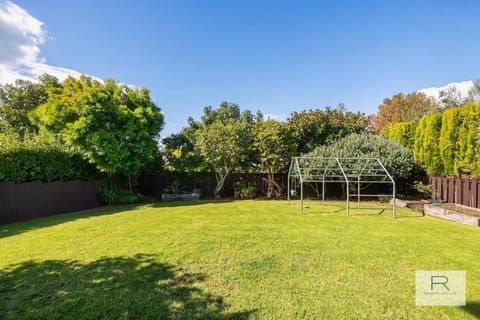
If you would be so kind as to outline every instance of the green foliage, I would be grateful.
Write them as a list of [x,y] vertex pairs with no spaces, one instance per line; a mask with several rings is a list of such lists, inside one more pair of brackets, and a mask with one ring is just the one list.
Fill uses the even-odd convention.
[[311,152],[306,156],[323,157],[354,157],[379,158],[387,170],[396,179],[403,178],[407,178],[411,175],[414,161],[412,152],[408,149],[397,142],[382,136],[369,134],[353,134],[337,142],[327,146],[320,146]]
[[173,182],[163,189],[163,193],[170,194],[179,194],[183,193],[184,190],[182,185],[181,184],[178,180],[174,180]]
[[458,130],[458,134],[457,151],[455,155],[454,167],[454,171],[457,176],[464,174],[473,175],[477,177],[480,176],[480,103],[475,104],[469,103],[461,109],[461,117],[462,121]]
[[64,180],[88,179],[98,176],[97,170],[79,155],[71,152],[63,145],[53,140],[50,140],[45,137],[26,133],[22,137],[17,134],[10,133],[6,134],[0,134],[0,181],[4,181],[25,182],[38,180],[47,182],[59,180]]
[[251,134],[248,123],[237,120],[229,120],[224,122],[216,121],[208,125],[202,127],[196,131],[195,139],[195,143],[201,155],[212,168],[214,170],[217,182],[217,185],[214,192],[215,196],[218,196],[223,187],[226,177],[232,172],[235,167],[248,157],[248,149],[251,144]]
[[459,138],[459,129],[462,122],[462,108],[451,108],[444,111],[442,119],[439,142],[440,154],[443,164],[444,171],[443,171],[442,175],[453,175],[458,173],[455,169],[455,159],[457,151],[458,146],[457,142]]
[[372,131],[378,133],[387,128],[392,124],[399,122],[406,122],[414,120],[419,120],[420,118],[428,113],[439,109],[439,107],[435,101],[424,94],[419,92],[415,92],[405,95],[402,93],[395,94],[392,98],[388,98],[384,99],[382,104],[378,106],[378,114],[372,118]]
[[344,137],[354,133],[362,133],[366,131],[368,119],[364,113],[354,113],[346,111],[342,103],[338,107],[333,109],[327,106],[324,111],[319,109],[297,112],[293,112],[288,120],[288,124],[296,149],[296,153],[305,153],[311,151],[320,145],[330,144]]
[[273,120],[267,120],[267,121],[259,123],[255,126],[253,142],[253,146],[257,151],[259,155],[262,170],[267,173],[268,179],[268,188],[267,197],[270,197],[274,191],[275,186],[274,175],[287,165],[295,151],[292,139],[287,125]]
[[157,153],[157,144],[156,139],[163,124],[163,116],[152,101],[147,89],[132,89],[126,86],[118,85],[114,80],[108,80],[103,83],[83,76],[79,79],[69,77],[61,84],[61,88],[50,94],[47,102],[34,110],[31,116],[32,121],[39,126],[41,131],[54,135],[60,138],[73,150],[96,165],[99,170],[110,174],[117,173],[128,175],[137,175],[145,165],[154,160]]
[[402,145],[412,150],[414,146],[415,140],[415,133],[417,122],[415,121],[411,121],[407,122],[403,122],[393,123],[388,129],[387,133],[387,137],[398,142]]
[[114,204],[127,204],[136,203],[140,201],[143,197],[141,194],[137,193],[130,192],[121,187],[119,184],[111,180],[106,180],[101,183],[99,189],[98,196],[100,200],[105,204],[113,205]]
[[251,185],[243,185],[240,189],[240,197],[243,198],[251,198],[255,196],[255,187]]
[[205,168],[203,159],[195,148],[193,142],[188,137],[186,132],[183,130],[176,134],[172,134],[162,140],[164,147],[164,155],[166,163],[166,169],[171,171],[184,172],[192,172],[201,171]]
[[418,164],[426,170],[427,174],[432,175],[443,175],[444,169],[440,152],[439,142],[442,123],[442,115],[434,113],[435,114],[429,114],[421,118],[415,132],[414,155]]
[[256,122],[260,122],[263,120],[263,116],[259,110],[254,117],[250,110],[245,110],[241,112],[240,108],[237,104],[229,102],[222,102],[218,108],[214,110],[210,105],[204,108],[204,113],[201,118],[201,123],[204,125],[209,125],[215,122],[220,122],[225,123],[232,120],[238,120],[245,123],[252,124]]
[[0,132],[11,132],[20,134],[21,136],[26,133],[32,133],[37,131],[37,127],[31,123],[28,117],[28,113],[40,105],[46,102],[48,97],[48,91],[58,86],[58,81],[54,76],[42,75],[39,83],[34,83],[21,79],[17,79],[14,84],[10,84],[0,85]]

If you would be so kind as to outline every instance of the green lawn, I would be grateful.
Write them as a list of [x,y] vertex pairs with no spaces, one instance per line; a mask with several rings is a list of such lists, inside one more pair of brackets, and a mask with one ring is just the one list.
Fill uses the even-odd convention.
[[[399,219],[392,220],[389,206],[385,211],[352,210],[353,216],[346,217],[343,203],[308,202],[304,215],[299,214],[298,201],[289,206],[285,201],[228,201],[222,202],[175,203],[120,207],[63,215],[0,227],[0,319],[101,319],[143,318],[160,319],[222,318],[239,319],[475,319],[480,317],[480,229],[422,216],[405,209],[398,210]],[[467,270],[467,307],[415,307],[415,270]]]

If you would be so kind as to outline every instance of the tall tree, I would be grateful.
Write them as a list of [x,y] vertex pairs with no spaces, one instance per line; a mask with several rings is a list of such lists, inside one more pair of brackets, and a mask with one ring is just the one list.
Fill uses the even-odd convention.
[[337,108],[333,108],[327,107],[323,110],[318,109],[298,112],[293,112],[287,122],[291,132],[294,142],[297,147],[297,153],[304,153],[309,152],[318,146],[331,143],[341,138],[354,133],[361,133],[366,131],[368,120],[365,114],[358,112],[359,113],[348,112],[341,103]]
[[247,124],[238,120],[229,120],[224,122],[220,121],[216,121],[207,125],[203,126],[195,132],[195,144],[204,160],[210,165],[216,175],[217,184],[213,194],[218,197],[224,185],[225,181],[228,176],[234,169],[238,165],[248,156],[247,150],[251,144],[251,137],[249,128]]
[[0,132],[8,131],[17,133],[22,136],[26,133],[31,132],[36,132],[38,128],[32,124],[28,117],[28,113],[47,101],[49,89],[60,87],[58,81],[55,77],[47,75],[41,75],[39,83],[18,79],[12,84],[0,85]]
[[[205,160],[200,153],[200,149],[197,145],[197,131],[210,125],[216,122],[227,124],[231,122],[240,122],[245,125],[250,138],[250,133],[255,123],[263,122],[263,114],[258,110],[255,115],[248,109],[242,111],[237,104],[229,102],[222,102],[216,110],[210,106],[205,107],[200,121],[195,121],[191,116],[188,120],[188,126],[182,129],[177,138],[173,140],[168,138],[164,142],[166,149],[166,158],[172,160],[170,164],[178,164],[179,168],[172,165],[172,170],[183,171],[187,168],[182,168],[182,163],[190,162],[196,166],[193,168],[188,168],[188,171],[195,171],[204,170],[208,165],[204,162]],[[246,148],[238,163],[234,169],[240,169],[245,172],[251,170],[256,167],[258,157],[255,153],[253,148]],[[189,142],[176,146],[171,144],[180,141],[180,135],[182,139],[186,138]],[[195,147],[190,151],[189,144]]]
[[428,98],[424,93],[414,92],[406,95],[399,93],[390,98],[384,99],[382,104],[378,106],[378,111],[376,117],[373,118],[372,129],[373,132],[378,133],[387,128],[393,123],[410,121],[419,119],[426,114],[439,108],[435,101],[431,98]]
[[464,96],[459,92],[455,86],[450,86],[445,89],[446,90],[441,90],[439,93],[439,99],[441,106],[445,109],[455,107],[460,107],[466,104],[469,100],[469,96]]
[[69,77],[61,84],[61,89],[51,94],[47,102],[34,110],[31,117],[34,122],[39,126],[41,131],[53,134],[63,141],[72,149],[96,165],[99,170],[111,174],[120,173],[128,176],[137,175],[146,164],[154,159],[158,151],[156,139],[163,125],[163,116],[158,108],[151,100],[148,89],[132,89],[123,85],[118,85],[114,80],[107,80],[103,83],[84,76],[79,79]]
[[294,154],[295,150],[288,127],[286,124],[271,120],[267,120],[256,125],[254,132],[253,145],[259,154],[262,170],[267,173],[268,187],[267,197],[271,197],[275,189],[275,185],[274,174],[284,167],[289,163],[290,157]]

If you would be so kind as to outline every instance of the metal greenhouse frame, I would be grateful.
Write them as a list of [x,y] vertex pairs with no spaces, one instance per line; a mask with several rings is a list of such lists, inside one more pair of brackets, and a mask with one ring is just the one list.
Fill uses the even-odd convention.
[[[292,185],[296,185],[297,181],[300,183],[301,213],[304,209],[304,183],[309,183],[313,182],[322,183],[322,201],[325,201],[325,183],[344,183],[346,186],[346,207],[347,215],[350,215],[350,197],[356,197],[359,206],[361,197],[392,197],[392,215],[394,219],[396,215],[395,194],[395,181],[382,163],[378,158],[348,158],[306,157],[293,157],[289,168],[288,177],[288,203],[290,203],[291,192],[297,189],[291,189]],[[361,194],[361,188],[362,184],[392,184],[392,194]],[[355,184],[357,189],[355,193],[350,193],[350,187]]]

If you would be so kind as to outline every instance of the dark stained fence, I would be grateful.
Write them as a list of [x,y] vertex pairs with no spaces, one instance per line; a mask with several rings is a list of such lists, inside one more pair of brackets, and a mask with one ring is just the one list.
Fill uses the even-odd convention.
[[433,198],[437,200],[442,200],[448,203],[453,203],[467,206],[475,208],[480,208],[480,179],[456,178],[430,177],[430,182],[433,188]]
[[[184,191],[190,192],[195,188],[200,188],[202,197],[213,197],[216,181],[215,177],[213,173],[165,173],[159,175],[145,176],[141,179],[140,184],[143,193],[152,196],[159,196],[164,188],[177,179],[184,188]],[[267,175],[260,173],[232,173],[226,179],[222,193],[223,197],[233,197],[234,193],[234,186],[236,182],[241,182],[246,185],[252,186],[255,188],[257,196],[266,196],[268,187]],[[275,174],[275,181],[278,185],[277,192],[273,197],[286,197],[287,187],[287,174]]]
[[24,183],[0,182],[0,224],[5,224],[58,214],[94,208],[101,205],[97,197],[99,183],[95,181],[73,181],[44,183],[35,181]]
[[[159,197],[163,189],[177,179],[184,188],[183,191],[190,192],[195,188],[200,189],[202,198],[212,198],[216,184],[216,180],[213,173],[181,173],[167,172],[162,174],[145,176],[140,179],[140,185],[142,193],[151,196]],[[234,196],[234,186],[236,182],[241,182],[246,185],[253,186],[255,190],[256,197],[266,197],[268,189],[267,175],[263,173],[232,173],[226,179],[223,190],[221,194],[224,197],[230,198]],[[274,176],[277,187],[272,197],[275,198],[282,198],[286,199],[288,190],[287,183],[287,173],[278,173]],[[327,199],[344,199],[344,192],[341,184],[335,183],[326,185],[326,195]],[[320,195],[316,193],[311,182],[305,185],[304,191],[305,197],[312,198],[318,198]],[[299,193],[299,184],[297,183],[297,190]]]

